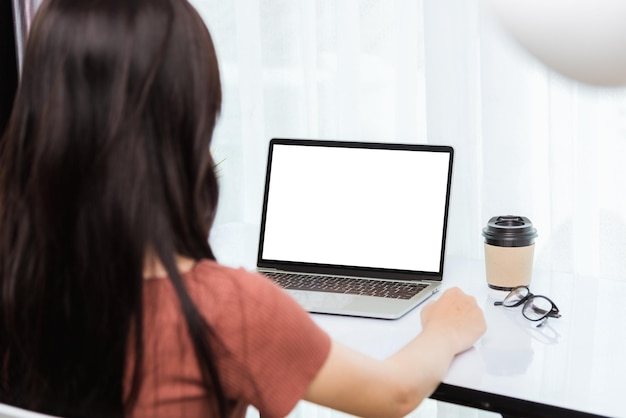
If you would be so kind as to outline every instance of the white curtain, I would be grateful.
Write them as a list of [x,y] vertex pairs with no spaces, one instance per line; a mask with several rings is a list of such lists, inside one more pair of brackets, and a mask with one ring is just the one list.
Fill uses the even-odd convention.
[[623,193],[626,176],[623,160],[626,156],[626,90],[593,88],[566,79],[550,71],[530,57],[504,35],[480,3],[451,0],[426,2],[424,7],[428,137],[432,142],[451,141],[458,150],[451,220],[451,252],[473,257],[483,257],[478,242],[480,229],[490,216],[509,213],[529,216],[538,229],[536,267],[626,281],[626,198]]
[[626,281],[626,196],[623,192],[626,175],[626,90],[593,88],[562,78],[531,58],[504,34],[478,0],[194,0],[213,36],[220,60],[224,91],[224,104],[212,151],[220,162],[222,198],[216,226],[239,224],[259,225],[267,143],[271,137],[310,138],[445,144],[455,146],[456,154],[447,254],[478,259],[483,257],[481,230],[491,216],[513,214],[528,216],[538,229],[535,267]]
[[337,0],[260,0],[206,1],[200,0],[194,2],[206,21],[214,39],[220,60],[224,98],[221,119],[215,136],[214,151],[216,159],[221,161],[222,199],[218,223],[242,222],[254,224],[259,223],[268,141],[274,137],[339,139],[381,141],[426,142],[426,123],[421,8],[421,2],[413,0],[375,1]]

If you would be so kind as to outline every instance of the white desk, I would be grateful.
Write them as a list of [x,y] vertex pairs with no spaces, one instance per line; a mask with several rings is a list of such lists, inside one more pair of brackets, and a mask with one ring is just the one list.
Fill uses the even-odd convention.
[[[531,288],[532,293],[546,295],[556,303],[563,316],[558,319],[549,319],[545,325],[538,328],[523,317],[519,308],[493,307],[493,302],[502,298],[502,292],[489,291],[484,280],[484,268],[481,262],[452,260],[445,271],[444,288],[456,286],[475,296],[484,311],[489,329],[472,349],[457,357],[444,381],[432,398],[512,415],[524,415],[536,417],[583,416],[579,412],[615,417],[626,417],[626,323],[626,283],[577,278],[564,274],[535,274]],[[396,351],[421,329],[418,307],[404,317],[394,321],[314,315],[315,321],[334,338],[358,350],[377,358],[385,358]]]
[[[543,327],[537,328],[522,316],[520,308],[494,307],[493,302],[502,298],[502,293],[489,290],[485,283],[484,264],[480,261],[448,260],[444,276],[444,289],[455,285],[475,296],[484,311],[488,325],[487,333],[471,349],[457,357],[443,383],[432,398],[498,412],[504,415],[542,417],[557,417],[597,415],[626,418],[626,283],[554,273],[535,272],[530,288],[532,292],[550,297],[560,309],[562,317],[558,319],[551,318]],[[314,320],[334,338],[355,349],[377,358],[384,358],[394,353],[421,330],[419,307],[399,320],[382,320],[313,314]],[[256,254],[254,234],[231,234],[224,230],[229,239],[213,240],[218,258],[227,253],[226,263],[253,268]],[[240,242],[235,253],[227,251],[235,241]]]

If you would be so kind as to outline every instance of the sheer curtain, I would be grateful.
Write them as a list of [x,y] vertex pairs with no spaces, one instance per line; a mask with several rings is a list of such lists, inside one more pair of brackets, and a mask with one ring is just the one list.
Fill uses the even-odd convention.
[[288,137],[449,144],[456,148],[456,156],[447,254],[482,259],[481,229],[491,216],[506,214],[528,215],[539,231],[535,267],[626,280],[626,197],[623,191],[626,174],[622,160],[626,157],[626,90],[593,88],[563,78],[532,59],[506,36],[478,0],[417,1],[413,0],[193,0],[212,32],[220,60],[224,90],[224,106],[212,150],[220,162],[222,196],[217,228],[240,223],[256,226],[259,222],[267,143],[271,137]]
[[378,1],[334,0],[253,0],[213,1],[195,0],[195,4],[205,19],[214,39],[220,60],[224,94],[223,110],[216,134],[213,151],[219,164],[222,185],[221,204],[217,222],[218,227],[235,223],[255,225],[259,223],[268,141],[274,137],[386,141],[426,142],[426,124],[421,2],[413,0]]
[[527,55],[507,38],[478,2],[443,0],[424,4],[428,138],[434,142],[452,142],[458,150],[451,222],[451,252],[472,257],[482,257],[479,241],[480,228],[490,216],[510,213],[527,215],[536,225],[540,235],[537,241],[536,265],[540,268],[625,280],[626,264],[626,199],[623,192],[626,173],[622,160],[626,157],[626,90],[593,88],[566,79],[550,71]]

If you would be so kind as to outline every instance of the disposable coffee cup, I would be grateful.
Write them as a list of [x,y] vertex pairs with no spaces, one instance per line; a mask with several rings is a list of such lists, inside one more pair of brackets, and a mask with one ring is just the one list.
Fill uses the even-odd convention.
[[531,221],[527,217],[507,215],[492,217],[482,232],[484,239],[486,278],[489,287],[498,290],[510,290],[515,287],[523,285],[527,286],[531,283],[535,241],[538,232],[533,226]]

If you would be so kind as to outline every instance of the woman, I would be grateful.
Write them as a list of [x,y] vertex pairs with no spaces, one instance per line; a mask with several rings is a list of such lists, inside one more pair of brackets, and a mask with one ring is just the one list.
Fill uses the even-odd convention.
[[469,348],[485,330],[484,318],[475,301],[453,288],[422,310],[423,332],[395,355],[384,361],[373,360],[331,340],[290,297],[261,276],[217,265],[207,239],[217,206],[217,180],[209,148],[221,101],[218,66],[210,35],[196,11],[184,0],[47,0],[42,4],[32,26],[25,53],[23,73],[10,124],[0,146],[0,388],[1,402],[62,416],[120,416],[147,417],[242,416],[250,403],[270,418],[286,415],[300,398],[358,415],[369,416],[401,416],[413,409],[439,384],[455,354]]

